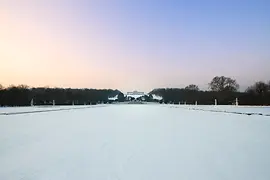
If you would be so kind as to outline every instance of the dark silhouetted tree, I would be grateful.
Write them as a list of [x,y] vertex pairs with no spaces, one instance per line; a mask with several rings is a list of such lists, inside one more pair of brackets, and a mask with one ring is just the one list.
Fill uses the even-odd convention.
[[232,79],[228,77],[222,76],[217,76],[212,79],[212,80],[209,84],[209,88],[213,91],[218,91],[216,92],[223,91],[228,91],[235,92],[239,89],[239,85],[236,81],[235,79]]
[[186,90],[196,91],[199,91],[200,90],[198,86],[194,84],[191,84],[185,87]]
[[4,90],[4,88],[0,83],[0,106],[2,106],[2,102]]
[[123,93],[119,93],[118,96],[118,101],[120,102],[124,102],[125,101],[125,97]]
[[270,103],[270,96],[269,85],[264,82],[260,81],[258,82],[257,82],[253,85],[248,88],[247,89],[246,91],[249,95],[249,99],[251,99],[252,103],[252,104],[261,105],[269,105]]
[[153,101],[153,96],[154,95],[150,94],[147,96],[149,97],[149,101]]
[[115,96],[121,92],[117,90],[105,89],[101,90],[95,89],[76,89],[50,88],[46,87],[34,88],[30,88],[25,85],[14,86],[14,85],[0,91],[0,106],[29,106],[32,99],[33,99],[35,105],[52,105],[54,99],[57,105],[71,105],[73,101],[77,105],[90,104],[94,104],[98,102],[102,102],[107,103],[110,96]]
[[264,94],[268,93],[269,87],[269,85],[261,81],[257,82],[253,85],[247,88],[246,92],[251,93],[252,93],[260,95],[266,95]]

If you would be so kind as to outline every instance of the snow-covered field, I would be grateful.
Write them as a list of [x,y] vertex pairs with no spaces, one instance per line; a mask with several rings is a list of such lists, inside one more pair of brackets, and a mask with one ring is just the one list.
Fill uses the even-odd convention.
[[[6,115],[0,115],[0,180],[57,180],[65,179],[121,180],[177,180],[181,179],[194,180],[202,179],[207,180],[227,179],[232,180],[270,180],[270,157],[269,153],[270,145],[270,117],[266,116],[233,114],[198,110],[191,110],[184,106],[156,105],[108,105],[95,108],[78,109],[28,114]],[[1,112],[11,111],[16,112],[20,108],[0,108]],[[249,111],[268,111],[261,108],[250,108]],[[218,107],[223,110],[233,108],[234,111],[240,108],[232,107]],[[218,108],[202,106],[201,108]],[[33,110],[30,106],[27,110]]]
[[32,106],[24,107],[0,107],[0,115],[7,114],[14,114],[19,113],[17,114],[23,113],[38,112],[55,111],[64,110],[77,109],[81,109],[91,107],[103,106],[101,103],[100,105],[94,106],[89,105],[85,106],[51,106],[36,106],[30,107]]
[[196,110],[211,111],[217,112],[234,113],[241,113],[251,115],[259,115],[270,116],[270,106],[240,106],[224,105],[220,105],[216,106],[212,105],[197,105],[199,106],[191,105],[175,105],[174,107],[180,108],[184,108],[192,110]]

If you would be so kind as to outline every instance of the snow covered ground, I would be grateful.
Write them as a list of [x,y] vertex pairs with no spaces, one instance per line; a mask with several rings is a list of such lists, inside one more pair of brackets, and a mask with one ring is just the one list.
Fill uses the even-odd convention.
[[41,112],[54,111],[69,110],[76,109],[91,108],[103,106],[105,105],[101,104],[100,105],[96,105],[94,106],[90,105],[84,106],[86,105],[66,106],[36,106],[30,107],[32,106],[24,107],[0,107],[0,115],[7,114],[18,114],[34,112]]
[[218,113],[199,110],[190,110],[186,108],[174,108],[170,105],[144,105],[108,105],[96,108],[78,109],[30,114],[0,115],[0,179],[7,180],[55,180],[68,179],[119,180],[177,180],[181,179],[196,180],[200,179],[209,180],[223,179],[234,180],[270,180],[270,157],[269,153],[270,145],[270,117],[264,116],[249,116],[238,114]]
[[197,105],[199,106],[191,105],[177,105],[173,107],[187,108],[185,109],[195,110],[214,111],[219,112],[236,113],[240,113],[252,115],[261,115],[270,116],[270,107],[268,106],[242,106],[224,105],[216,105],[218,106],[210,105]]

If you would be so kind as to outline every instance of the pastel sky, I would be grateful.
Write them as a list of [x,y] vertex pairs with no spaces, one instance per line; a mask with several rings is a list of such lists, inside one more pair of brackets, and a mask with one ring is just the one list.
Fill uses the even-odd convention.
[[207,85],[214,76],[224,75],[235,78],[243,89],[258,80],[270,80],[270,0],[228,0],[224,1],[212,0],[62,0],[0,0],[0,84],[7,86],[11,84],[26,84],[32,86],[41,86],[83,88],[111,88],[126,91],[136,90],[147,91],[159,87],[183,87],[192,83],[197,84],[202,89],[207,89]]

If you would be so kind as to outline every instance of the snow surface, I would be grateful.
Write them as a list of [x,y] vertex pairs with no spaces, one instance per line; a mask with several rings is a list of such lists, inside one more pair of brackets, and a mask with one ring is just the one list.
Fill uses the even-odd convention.
[[118,95],[117,95],[113,97],[109,97],[108,100],[113,100],[114,101],[118,99]]
[[207,180],[225,179],[232,180],[270,180],[270,157],[269,153],[270,145],[270,117],[262,116],[249,116],[237,114],[216,113],[212,112],[182,108],[175,108],[169,105],[107,105],[103,107],[29,114],[11,115],[0,115],[0,179],[7,180],[67,180],[79,179],[110,180],[177,180],[181,179],[196,180],[200,179]]
[[32,112],[40,112],[45,111],[43,112],[50,111],[66,110],[73,109],[79,109],[91,107],[104,106],[102,105],[94,105],[96,106],[88,105],[87,106],[85,105],[67,106],[54,106],[48,105],[50,106],[36,106],[30,107],[32,106],[24,107],[0,107],[0,115],[3,114],[21,113]]
[[224,105],[216,105],[218,106],[210,105],[211,106],[205,105],[196,105],[198,106],[192,105],[184,105],[178,106],[178,105],[174,107],[177,107],[190,109],[197,110],[213,111],[222,112],[240,113],[253,114],[257,114],[266,115],[270,116],[270,107],[268,106],[242,106]]
[[154,94],[152,95],[153,99],[160,100],[164,99],[160,96]]

